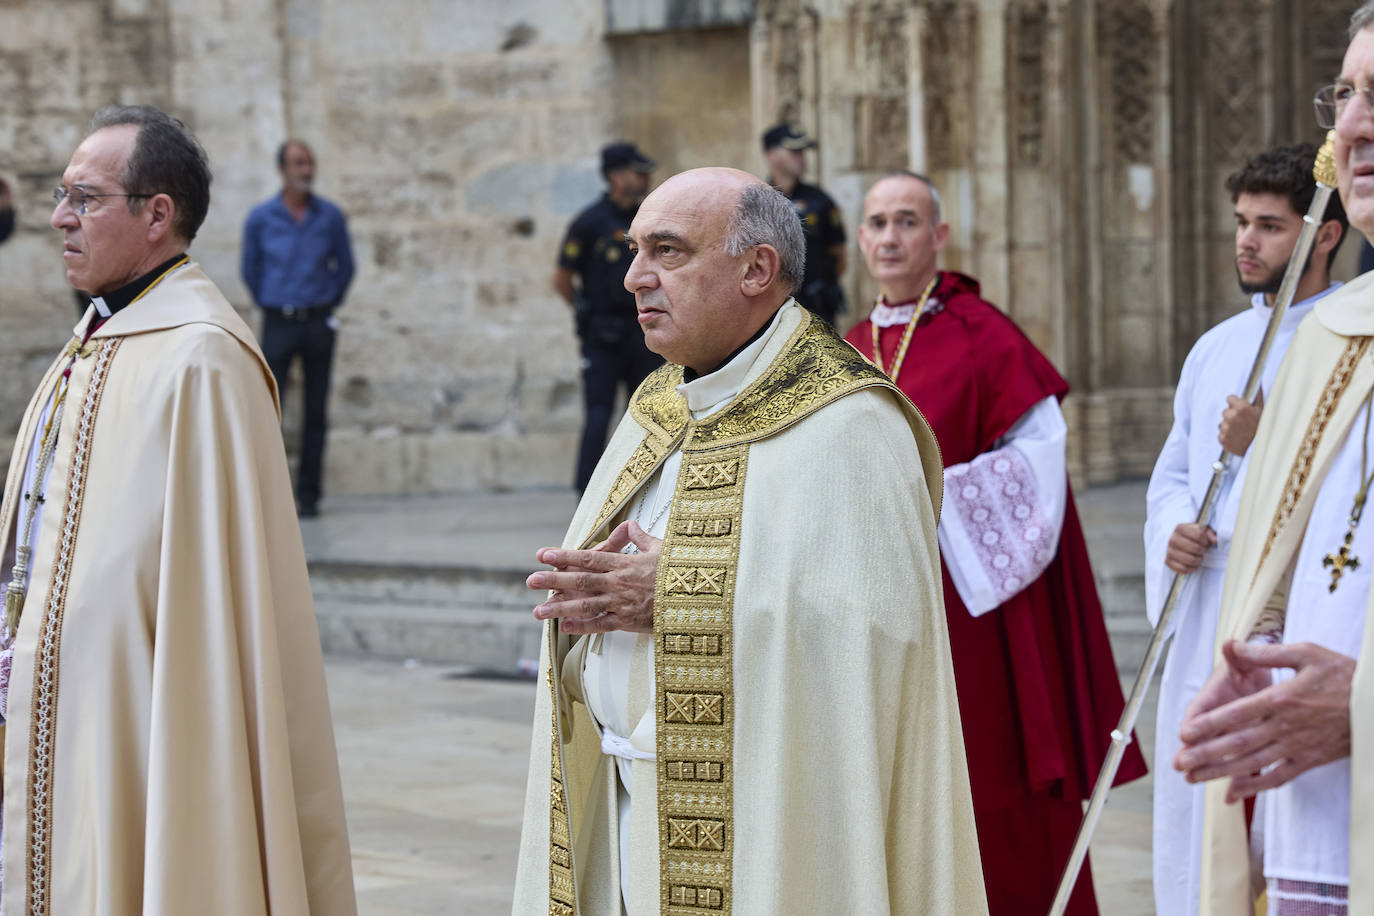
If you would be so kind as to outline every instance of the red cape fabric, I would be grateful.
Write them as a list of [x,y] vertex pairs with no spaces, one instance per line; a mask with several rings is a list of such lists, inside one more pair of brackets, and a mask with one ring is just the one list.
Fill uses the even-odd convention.
[[[979,838],[992,915],[1047,912],[1074,838],[1083,800],[1090,796],[1124,702],[1080,523],[1070,489],[1058,550],[1045,573],[1002,606],[976,619],[967,612],[942,561],[945,602]],[[1030,408],[1048,396],[1065,397],[1067,382],[1009,318],[979,296],[979,283],[961,274],[943,271],[932,295],[939,305],[920,319],[896,383],[924,413],[936,434],[945,467],[968,462],[989,449]],[[1067,912],[1079,915],[1097,912],[1086,866]],[[1134,742],[1126,753],[1116,785],[1145,775],[1146,763]],[[883,367],[889,369],[906,327],[880,329]],[[872,324],[865,319],[846,336],[865,356],[873,357]],[[1044,848],[1032,848],[1037,836]]]

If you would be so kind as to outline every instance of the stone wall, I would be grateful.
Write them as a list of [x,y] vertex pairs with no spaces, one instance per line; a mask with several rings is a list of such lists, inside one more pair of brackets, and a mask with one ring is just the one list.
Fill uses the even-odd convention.
[[[845,0],[760,2],[755,22],[756,123],[792,116],[814,126],[821,143],[820,176],[855,223],[862,189],[886,169],[909,167],[930,175],[941,189],[952,233],[942,263],[979,277],[986,296],[1010,313],[1068,377],[1074,392],[1066,402],[1072,473],[1079,480],[1102,482],[1148,475],[1171,421],[1171,388],[1190,346],[1204,329],[1246,306],[1234,283],[1231,203],[1222,182],[1246,157],[1269,145],[1321,138],[1311,116],[1310,95],[1339,70],[1350,2],[1285,0],[1193,2],[1158,0]],[[875,291],[860,271],[850,271],[851,300],[866,305]],[[1350,276],[1357,246],[1351,243],[1339,262],[1338,275]]]
[[576,348],[567,308],[548,287],[555,250],[569,218],[598,195],[597,148],[611,138],[633,138],[663,165],[659,177],[693,165],[722,164],[762,171],[756,137],[764,126],[788,118],[820,137],[812,172],[840,203],[852,231],[848,284],[854,321],[874,296],[852,241],[863,189],[885,170],[912,166],[940,183],[953,231],[944,263],[980,277],[987,295],[1013,315],[1070,379],[1071,466],[1079,479],[1105,481],[1147,474],[1170,421],[1169,390],[1198,333],[1241,306],[1230,264],[1231,214],[1221,180],[1249,153],[1273,143],[1316,137],[1307,98],[1339,68],[1348,0],[642,0],[398,0],[385,6],[349,0],[0,0],[0,175],[16,184],[22,229],[0,251],[0,447],[6,450],[34,381],[69,332],[76,309],[64,282],[48,196],[93,109],[108,102],[152,102],[182,116],[208,147],[215,173],[214,205],[192,252],[254,322],[237,271],[239,229],[249,208],[278,188],[272,154],[284,136],[299,136],[316,148],[319,192],[338,201],[350,215],[359,272],[341,318],[328,459],[327,491],[387,493],[558,486],[569,481],[581,411]]
[[72,327],[76,307],[63,281],[58,234],[48,227],[49,197],[92,109],[110,102],[150,102],[180,115],[204,142],[215,173],[211,214],[191,250],[248,318],[257,322],[237,275],[240,227],[249,207],[277,190],[274,150],[287,135],[302,137],[316,149],[319,192],[338,201],[349,215],[359,273],[341,314],[328,461],[328,492],[412,492],[565,485],[581,414],[575,348],[568,310],[548,286],[557,245],[569,218],[601,192],[596,151],[611,135],[613,64],[603,39],[600,1],[503,3],[407,0],[389,6],[327,0],[75,0],[59,5],[30,0],[0,2],[0,173],[17,183],[22,230],[0,250],[0,446],[12,437],[34,381]]

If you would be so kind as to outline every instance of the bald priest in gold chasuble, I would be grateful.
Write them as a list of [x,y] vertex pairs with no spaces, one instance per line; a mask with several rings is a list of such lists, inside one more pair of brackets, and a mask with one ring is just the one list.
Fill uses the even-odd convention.
[[541,549],[530,587],[554,590],[535,614],[546,621],[514,914],[633,916],[987,913],[941,591],[936,529],[943,480],[938,445],[917,409],[830,327],[791,300],[804,244],[795,215],[784,197],[743,172],[704,168],[673,177],[646,199],[630,231],[634,260],[627,275],[649,346],[670,361],[641,385],[588,486],[561,548]]

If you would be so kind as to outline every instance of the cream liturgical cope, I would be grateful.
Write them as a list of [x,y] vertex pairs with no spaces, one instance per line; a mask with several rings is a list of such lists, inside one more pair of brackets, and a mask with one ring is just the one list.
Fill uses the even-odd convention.
[[[1374,272],[1360,277],[1320,301],[1298,330],[1275,381],[1247,460],[1247,471],[1226,572],[1217,631],[1217,649],[1227,638],[1245,639],[1258,631],[1269,631],[1292,597],[1307,587],[1296,580],[1294,566],[1300,556],[1316,556],[1303,546],[1305,538],[1320,538],[1319,548],[1335,551],[1345,533],[1343,518],[1334,530],[1317,530],[1319,498],[1327,481],[1350,491],[1335,498],[1354,499],[1353,475],[1336,470],[1351,434],[1357,439],[1364,431],[1364,399],[1374,386]],[[1370,683],[1369,631],[1374,628],[1366,622],[1363,654],[1357,668],[1352,710],[1353,753],[1350,763],[1350,914],[1374,914],[1374,877],[1364,863],[1374,862],[1374,689]],[[1252,896],[1243,806],[1224,804],[1225,779],[1207,784],[1204,818],[1200,913],[1204,916],[1250,916]],[[1342,588],[1370,614],[1374,614],[1372,596],[1348,575]],[[1374,556],[1360,556],[1362,564],[1374,563]],[[1357,538],[1356,548],[1369,541]],[[1317,574],[1305,569],[1303,578]],[[1309,634],[1296,633],[1295,642]]]
[[[626,909],[633,916],[804,916],[808,914],[980,914],[986,909],[941,592],[936,530],[941,484],[939,449],[919,413],[884,376],[804,309],[788,304],[735,397],[722,409],[694,419],[678,389],[683,369],[665,365],[642,384],[594,475],[564,541],[569,548],[595,545],[633,508],[642,489],[671,456],[681,458],[655,585],[652,679],[630,676],[630,710],[654,709],[653,746],[631,761]],[[622,898],[616,760],[604,753],[579,680],[587,641],[565,636],[546,623],[514,914],[620,916]]]
[[[1210,525],[1219,541],[1203,555],[1201,566],[1187,577],[1171,620],[1172,641],[1160,684],[1154,748],[1153,865],[1156,910],[1171,916],[1190,916],[1198,911],[1204,786],[1190,784],[1171,764],[1181,745],[1179,733],[1187,707],[1213,672],[1215,636],[1225,570],[1243,487],[1245,460],[1233,457],[1219,488]],[[1175,394],[1173,425],[1155,465],[1147,493],[1148,515],[1144,530],[1146,612],[1152,626],[1158,621],[1175,574],[1164,564],[1169,540],[1178,525],[1194,522],[1213,475],[1213,468],[1221,449],[1217,433],[1229,395],[1240,394],[1273,312],[1262,292],[1252,295],[1250,308],[1221,322],[1200,337],[1184,362]],[[1337,283],[1313,297],[1292,304],[1283,315],[1263,371],[1261,389],[1268,397],[1283,357],[1299,325],[1321,298],[1340,287]]]
[[[177,268],[95,331],[73,365],[25,604],[16,639],[3,751],[3,916],[106,914],[229,916],[355,913],[348,840],[317,629],[279,429],[273,381],[249,330],[198,265]],[[25,460],[48,398],[71,359],[65,354],[46,374],[19,430],[0,514],[5,536],[13,538]],[[78,328],[78,347],[94,308]]]

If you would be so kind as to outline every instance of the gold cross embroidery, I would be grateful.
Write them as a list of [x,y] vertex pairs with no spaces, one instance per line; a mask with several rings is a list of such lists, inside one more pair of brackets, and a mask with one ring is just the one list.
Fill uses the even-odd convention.
[[696,575],[696,569],[692,567],[670,567],[669,572],[671,579],[667,586],[667,592],[671,593],[692,594],[695,585]]
[[1335,592],[1342,574],[1347,570],[1355,571],[1360,565],[1359,559],[1351,553],[1350,549],[1353,538],[1353,532],[1349,532],[1345,537],[1344,542],[1336,553],[1326,555],[1323,560],[1323,566],[1331,569],[1332,580],[1328,590],[1330,594]]
[[671,818],[669,820],[671,836],[669,843],[669,848],[682,848],[695,849],[697,845],[697,821]]
[[723,586],[722,581],[725,571],[724,569],[715,569],[697,568],[697,579],[694,589],[694,593],[714,594],[718,595],[723,593]]

